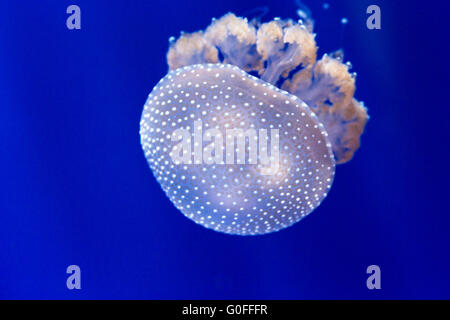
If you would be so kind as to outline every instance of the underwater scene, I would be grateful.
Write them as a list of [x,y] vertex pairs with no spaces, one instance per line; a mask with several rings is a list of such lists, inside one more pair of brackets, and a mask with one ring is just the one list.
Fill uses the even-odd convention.
[[449,188],[449,82],[447,3],[439,2],[325,0],[237,1],[171,0],[94,1],[89,0],[4,2],[0,11],[0,225],[0,299],[289,299],[450,299],[450,207],[446,199]]

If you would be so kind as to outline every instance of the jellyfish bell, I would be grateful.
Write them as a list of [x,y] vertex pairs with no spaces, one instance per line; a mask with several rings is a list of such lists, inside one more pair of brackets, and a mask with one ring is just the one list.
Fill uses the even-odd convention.
[[[224,64],[200,64],[183,67],[169,72],[152,91],[144,108],[141,126],[142,145],[154,175],[172,202],[187,216],[196,222],[214,230],[241,235],[273,232],[295,223],[318,206],[330,188],[334,172],[334,157],[324,127],[305,103],[296,97],[246,73],[235,66]],[[215,138],[201,141],[208,136],[206,129],[213,132]],[[251,150],[256,150],[255,162],[250,159]],[[241,129],[242,137],[234,134],[236,129]],[[245,155],[238,162],[240,153]],[[248,134],[251,129],[255,134]],[[230,143],[229,134],[233,135]],[[208,147],[214,142],[213,148]]]
[[228,14],[221,18],[213,20],[208,29],[190,34],[184,33],[176,40],[172,40],[167,56],[170,71],[153,89],[144,107],[140,124],[141,143],[146,157],[155,177],[171,201],[184,215],[207,228],[230,234],[249,235],[270,233],[292,225],[314,210],[326,196],[332,184],[336,164],[349,161],[359,146],[359,139],[367,120],[367,112],[363,105],[354,98],[355,77],[348,72],[350,65],[332,55],[325,55],[318,61],[314,34],[302,24],[289,20],[276,19],[267,23],[249,22],[232,14]]

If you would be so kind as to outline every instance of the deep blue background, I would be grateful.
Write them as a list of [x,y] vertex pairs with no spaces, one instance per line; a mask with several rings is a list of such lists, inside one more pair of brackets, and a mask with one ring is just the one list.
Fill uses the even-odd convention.
[[[129,1],[40,1],[1,1],[0,13],[0,298],[187,298],[259,298],[276,299],[333,298],[450,298],[449,211],[449,49],[448,7],[444,9],[444,1],[328,1],[331,9],[323,10],[320,1],[307,1],[314,15],[320,54],[343,47],[358,74],[356,97],[367,104],[371,118],[362,139],[362,147],[351,162],[338,167],[333,187],[322,205],[303,221],[281,232],[257,237],[228,236],[198,226],[178,212],[165,196],[148,168],[139,142],[139,121],[143,105],[152,87],[168,72],[165,58],[169,36],[178,36],[180,31],[204,29],[212,19],[230,11],[244,15],[255,7],[268,6],[268,17],[295,18],[295,1]],[[382,12],[382,30],[370,31],[365,27],[366,7],[378,3]],[[71,4],[80,5],[82,14],[82,30],[72,32],[66,28],[66,7]],[[66,289],[66,266],[76,264],[82,268],[82,291]],[[366,287],[366,266],[378,264],[382,270],[381,290],[369,291]],[[344,30],[339,20],[344,16],[350,19]]]

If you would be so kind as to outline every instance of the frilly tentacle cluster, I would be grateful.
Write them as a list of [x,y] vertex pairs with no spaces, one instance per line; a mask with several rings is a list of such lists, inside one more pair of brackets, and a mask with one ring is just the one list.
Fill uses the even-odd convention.
[[360,144],[360,138],[368,118],[367,111],[362,103],[354,99],[355,85],[355,74],[349,73],[350,63],[344,64],[340,54],[325,55],[317,61],[317,48],[314,35],[304,24],[288,20],[276,19],[265,24],[254,21],[248,22],[246,18],[240,18],[230,13],[219,19],[214,19],[206,30],[189,34],[183,33],[176,41],[172,40],[167,56],[170,70],[194,64],[215,63],[232,64],[247,72],[255,73],[263,80],[279,87],[297,96],[308,104],[327,130],[337,163],[343,163],[350,160]]

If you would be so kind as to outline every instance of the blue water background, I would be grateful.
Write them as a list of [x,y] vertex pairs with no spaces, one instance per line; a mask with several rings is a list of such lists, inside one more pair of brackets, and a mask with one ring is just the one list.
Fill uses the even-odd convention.
[[[350,163],[338,167],[331,192],[320,207],[301,222],[281,232],[257,237],[228,236],[198,226],[178,212],[163,193],[148,167],[140,146],[139,123],[142,107],[151,89],[167,72],[165,58],[169,37],[205,28],[212,19],[230,11],[249,15],[255,7],[268,6],[267,19],[275,17],[295,18],[295,1],[160,1],[127,1],[47,0],[42,1],[3,1],[0,10],[0,298],[75,299],[113,298],[138,299],[224,299],[228,298],[279,299],[349,298],[364,299],[425,298],[450,298],[449,125],[449,49],[448,5],[443,1],[327,1],[331,8],[324,10],[320,1],[306,1],[314,16],[320,55],[342,47],[358,74],[356,96],[368,106],[371,118],[362,139],[362,146]],[[72,32],[66,28],[66,7],[71,4],[79,4],[82,14],[82,30]],[[373,31],[366,29],[366,7],[378,3],[382,12],[382,30]],[[66,289],[66,266],[78,264],[82,271],[82,290]],[[382,267],[381,290],[367,290],[365,268],[372,264]],[[346,16],[349,22],[344,28],[339,21]]]

